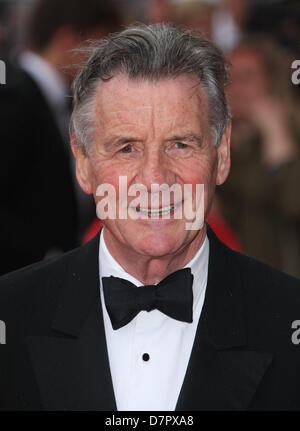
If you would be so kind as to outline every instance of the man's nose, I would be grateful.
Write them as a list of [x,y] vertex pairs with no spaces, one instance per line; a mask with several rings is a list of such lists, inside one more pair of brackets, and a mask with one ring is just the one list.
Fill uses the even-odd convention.
[[172,185],[175,181],[175,174],[173,174],[170,165],[170,161],[167,160],[167,156],[160,150],[150,150],[145,153],[141,164],[138,176],[138,182],[146,186],[148,191],[151,192],[151,184],[165,184]]

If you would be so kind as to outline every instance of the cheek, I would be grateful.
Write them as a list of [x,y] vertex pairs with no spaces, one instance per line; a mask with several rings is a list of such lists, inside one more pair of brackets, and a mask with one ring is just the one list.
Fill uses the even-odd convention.
[[194,185],[192,186],[194,199],[195,201],[197,194],[196,184],[204,184],[204,199],[205,217],[211,205],[212,199],[214,192],[216,180],[217,166],[217,161],[216,157],[202,157],[197,160],[192,161],[189,165],[186,170],[187,174],[184,180],[185,185],[188,183]]
[[99,185],[104,184],[112,184],[115,188],[118,183],[118,179],[120,172],[117,166],[110,162],[95,159],[93,162],[92,167],[93,185],[95,190]]
[[[118,212],[119,205],[128,205],[124,202],[128,202],[130,199],[127,194],[130,183],[130,173],[133,169],[130,169],[122,163],[111,161],[112,160],[106,161],[101,160],[93,163],[93,193],[96,207],[100,201],[104,199],[104,202],[111,202],[108,204]],[[119,177],[126,177],[124,178]]]
[[[117,170],[113,166],[109,166],[109,164],[94,160],[91,170],[91,175],[90,173],[91,178],[93,194],[96,206],[102,199],[107,198],[107,194],[105,191],[109,190],[109,187],[106,185],[113,186],[114,190],[118,193],[118,174]],[[111,198],[113,198],[113,194],[110,194]],[[98,187],[101,186],[101,188]]]
[[194,184],[192,185],[200,184],[204,184],[204,187],[208,187],[212,181],[216,171],[216,160],[209,157],[203,157],[189,161],[184,168],[182,178],[185,184]]

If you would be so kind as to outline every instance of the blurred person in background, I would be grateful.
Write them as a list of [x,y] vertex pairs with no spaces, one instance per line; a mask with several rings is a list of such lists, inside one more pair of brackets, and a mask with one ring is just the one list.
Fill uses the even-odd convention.
[[299,107],[294,97],[290,74],[290,63],[288,58],[278,46],[266,39],[253,37],[246,40],[233,50],[230,56],[232,67],[232,82],[228,89],[228,94],[233,116],[232,147],[232,163],[231,172],[227,181],[217,195],[223,215],[239,235],[244,252],[273,266],[300,277],[300,165],[299,142],[300,138],[299,117]]
[[[299,0],[275,0],[267,2],[264,0],[257,0],[253,2],[248,14],[246,26],[247,33],[251,35],[266,35],[282,47],[290,57],[290,65],[295,59],[299,59],[300,45],[300,4]],[[300,102],[300,84],[293,87],[293,92]]]
[[[228,52],[236,46],[243,34],[247,21],[248,14],[251,4],[250,0],[165,0],[164,3],[168,3],[169,19],[173,22],[187,26],[194,29],[198,30],[207,37],[214,41],[224,52]],[[157,11],[163,9],[152,6],[162,2],[158,0],[152,0],[149,4],[149,17],[153,16],[153,10]]]
[[75,58],[71,52],[87,39],[98,38],[118,29],[120,24],[120,17],[110,0],[38,0],[31,5],[27,22],[27,49],[21,53],[14,64],[8,62],[7,71],[7,84],[0,87],[0,109],[1,123],[0,134],[2,167],[0,177],[2,191],[0,217],[1,258],[0,273],[4,273],[53,255],[69,250],[78,244],[81,232],[94,214],[94,205],[91,200],[82,199],[83,193],[77,193],[68,143],[68,129],[70,106],[69,85],[76,70],[69,67],[73,63],[81,61],[79,57]]
[[300,49],[300,28],[299,24],[300,20],[300,4],[299,0],[275,0],[271,1],[259,0],[251,1],[251,7],[247,18],[246,29],[248,33],[255,34],[262,33],[267,34],[289,52],[296,55]]
[[9,19],[10,6],[11,2],[8,0],[0,0],[0,59],[2,59],[7,57],[8,47],[8,27],[7,23]]
[[215,7],[215,2],[207,0],[188,0],[186,1],[179,0],[175,1],[170,1],[170,18],[172,22],[189,27],[196,30],[200,30],[202,34],[211,39],[212,37],[212,18]]
[[249,12],[253,4],[253,0],[218,0],[214,2],[219,6],[215,8],[212,18],[212,38],[217,45],[225,52],[232,50],[239,42],[245,33],[245,29],[247,22]]
[[0,55],[2,55],[2,48],[4,36],[4,27],[3,18],[5,11],[5,4],[0,2]]

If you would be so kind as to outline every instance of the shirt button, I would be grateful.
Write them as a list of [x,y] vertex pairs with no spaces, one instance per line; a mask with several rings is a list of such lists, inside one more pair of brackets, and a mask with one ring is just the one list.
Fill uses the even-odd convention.
[[149,361],[150,357],[148,353],[144,353],[142,356],[143,360],[145,361]]

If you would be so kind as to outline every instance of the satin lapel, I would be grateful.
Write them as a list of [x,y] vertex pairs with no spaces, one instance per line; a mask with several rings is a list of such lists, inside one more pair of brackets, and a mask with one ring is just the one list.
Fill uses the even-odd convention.
[[208,235],[210,242],[210,251],[207,288],[205,300],[198,326],[188,367],[177,404],[176,410],[244,410],[248,408],[259,384],[272,359],[272,354],[265,352],[247,351],[246,338],[243,319],[243,307],[241,295],[242,283],[237,266],[229,250],[217,239],[212,231],[208,226]]
[[99,234],[91,242],[76,252],[75,259],[70,259],[70,267],[66,268],[67,277],[62,281],[63,285],[56,312],[52,325],[53,336],[28,337],[27,344],[40,393],[43,406],[45,410],[116,410],[116,405],[111,378],[99,289],[98,252]]

